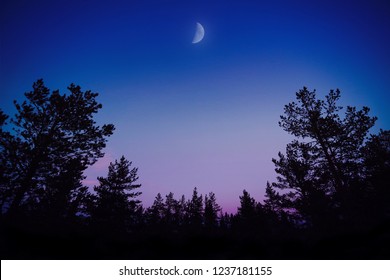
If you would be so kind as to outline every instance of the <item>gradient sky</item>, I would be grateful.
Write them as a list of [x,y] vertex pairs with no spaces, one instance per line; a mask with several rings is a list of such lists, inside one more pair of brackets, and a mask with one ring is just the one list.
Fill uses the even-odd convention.
[[[164,195],[171,191],[178,197],[182,194],[189,196],[195,186],[202,193],[215,192],[219,202],[227,212],[235,211],[244,187],[258,200],[262,200],[266,182],[276,177],[271,160],[291,139],[277,124],[284,105],[293,100],[295,92],[304,86],[317,90],[319,96],[323,96],[331,89],[340,88],[342,94],[341,105],[368,106],[379,119],[376,128],[389,129],[390,79],[390,1],[203,1],[140,1],[59,1],[1,0],[0,5],[0,107],[9,114],[14,114],[12,100],[21,100],[36,79],[43,78],[49,88],[64,91],[71,82],[100,93],[99,100],[104,106],[97,116],[98,123],[114,123],[117,129],[107,144],[106,156],[88,171],[87,184],[94,185],[97,176],[105,176],[109,162],[124,155],[138,168],[143,194],[141,199],[147,207],[159,191]],[[203,41],[195,45],[191,44],[197,21],[203,24],[206,34]]]

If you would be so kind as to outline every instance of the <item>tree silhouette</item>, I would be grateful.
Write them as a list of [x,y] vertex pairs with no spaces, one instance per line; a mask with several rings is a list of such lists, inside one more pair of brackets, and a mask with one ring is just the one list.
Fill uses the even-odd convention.
[[249,193],[245,190],[243,190],[243,195],[239,197],[240,201],[240,205],[238,208],[237,214],[241,219],[246,220],[250,220],[254,218],[256,213],[256,203],[255,199],[251,197]]
[[[24,94],[27,100],[20,104],[14,101],[17,112],[14,118],[10,120],[8,132],[1,131],[0,154],[3,174],[1,180],[2,210],[10,216],[27,211],[38,211],[40,215],[47,214],[61,216],[70,215],[68,209],[74,209],[74,203],[81,200],[76,197],[85,191],[80,182],[84,178],[82,174],[86,168],[96,162],[98,158],[103,156],[102,150],[106,144],[106,138],[113,133],[114,126],[110,124],[100,127],[96,125],[93,117],[103,106],[96,101],[98,94],[87,91],[83,92],[80,87],[72,84],[68,88],[70,95],[61,95],[58,90],[52,92],[44,85],[43,80],[39,80],[33,84],[33,90]],[[6,118],[2,112],[1,117],[1,126],[5,124]]]
[[107,177],[98,177],[99,185],[94,188],[96,192],[96,209],[94,210],[93,217],[98,223],[111,226],[120,230],[126,229],[130,225],[134,224],[134,216],[138,209],[140,202],[137,198],[142,192],[135,191],[142,186],[139,184],[134,184],[138,179],[137,173],[138,169],[136,168],[131,168],[132,162],[129,162],[123,155],[118,162],[116,159],[115,162],[110,164],[108,168],[108,173]]
[[206,227],[209,228],[215,228],[219,225],[218,224],[219,215],[221,211],[221,207],[217,204],[215,193],[211,192],[207,195],[205,195],[204,204],[204,222]]
[[390,130],[381,130],[377,135],[371,135],[371,136],[362,150],[363,154],[364,173],[365,177],[364,186],[364,201],[361,203],[364,207],[365,211],[363,212],[367,218],[372,222],[376,222],[390,219],[390,190],[389,186],[390,178]]
[[179,202],[174,198],[174,194],[171,192],[167,195],[166,196],[165,201],[164,218],[164,222],[165,222],[167,226],[171,227],[180,225],[182,219],[181,218],[182,214],[181,211],[182,211],[179,206]]
[[158,193],[152,205],[152,206],[147,209],[147,218],[149,223],[154,226],[161,226],[166,215],[164,201],[160,193]]
[[388,258],[389,247],[386,242],[389,236],[390,212],[390,130],[381,130],[375,135],[367,135],[377,118],[369,116],[369,108],[341,107],[337,105],[340,95],[339,90],[331,91],[323,100],[317,99],[315,92],[304,88],[296,94],[297,101],[286,105],[279,125],[296,138],[273,161],[278,176],[276,182],[267,183],[264,204],[257,202],[245,189],[239,199],[240,204],[235,214],[223,214],[213,191],[203,196],[195,187],[190,200],[183,196],[176,200],[172,191],[165,197],[158,193],[152,205],[145,210],[139,199],[138,170],[124,156],[109,164],[107,177],[98,177],[99,183],[92,192],[82,184],[84,170],[102,156],[107,137],[113,133],[114,125],[97,126],[93,118],[102,106],[95,101],[97,94],[73,85],[69,87],[70,95],[62,95],[57,91],[50,92],[44,85],[42,79],[33,84],[33,91],[26,93],[27,100],[20,104],[15,101],[17,112],[14,118],[9,118],[0,108],[0,238],[2,258],[116,258],[133,259],[188,258],[320,258]]
[[186,199],[184,195],[182,195],[179,201],[178,199],[177,202],[175,205],[175,215],[176,225],[179,226],[183,226],[185,223],[186,225],[187,212],[186,214],[187,207],[187,203]]
[[7,119],[9,118],[0,108],[0,171],[0,205],[1,209],[0,213],[1,215],[7,210],[7,206],[12,202],[13,189],[11,183],[12,179],[17,176],[17,171],[16,173],[13,164],[9,159],[13,155],[11,150],[5,148],[10,146],[13,140],[12,136],[9,132],[4,130],[3,127],[7,125]]
[[187,220],[188,224],[192,227],[200,227],[203,223],[203,216],[204,212],[203,203],[203,196],[198,194],[196,186],[193,191],[192,198],[187,203],[186,211],[187,213]]
[[277,182],[267,185],[267,194],[266,207],[294,215],[299,219],[303,220],[312,225],[318,225],[327,226],[345,217],[353,189],[360,180],[363,169],[361,152],[369,130],[374,124],[377,118],[368,116],[369,110],[366,106],[359,110],[351,106],[346,107],[344,119],[340,115],[343,108],[337,105],[340,95],[340,90],[331,90],[324,100],[317,99],[314,91],[304,88],[296,93],[297,103],[293,102],[286,105],[279,125],[287,132],[298,138],[286,146],[286,154],[279,153],[279,159],[273,159],[278,175]]
[[248,231],[256,229],[260,229],[264,224],[264,214],[263,207],[260,202],[256,202],[256,201],[244,188],[243,195],[239,197],[240,201],[240,205],[237,210],[237,213],[235,218],[237,226],[243,231]]

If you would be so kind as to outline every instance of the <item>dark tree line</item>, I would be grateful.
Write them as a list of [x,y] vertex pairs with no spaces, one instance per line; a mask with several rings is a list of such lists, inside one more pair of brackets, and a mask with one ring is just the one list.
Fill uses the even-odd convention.
[[[274,258],[341,257],[357,258],[386,257],[390,237],[390,131],[381,129],[377,134],[369,134],[377,118],[369,116],[369,108],[339,107],[340,90],[330,91],[323,101],[317,98],[315,92],[304,88],[296,93],[296,101],[285,106],[279,125],[295,138],[273,162],[278,175],[276,182],[267,183],[265,201],[257,202],[245,189],[239,198],[240,204],[235,214],[223,213],[213,192],[203,195],[195,188],[190,199],[182,196],[177,200],[172,192],[164,196],[158,193],[151,207],[144,208],[139,198],[141,186],[138,182],[138,170],[123,156],[109,165],[107,177],[98,177],[98,185],[92,190],[82,184],[84,171],[104,155],[102,151],[114,129],[113,124],[98,126],[93,117],[103,106],[95,100],[98,94],[71,84],[67,95],[47,89],[42,80],[38,80],[21,104],[15,101],[16,115],[11,119],[0,108],[0,171],[1,243],[5,249],[2,253],[5,257],[131,258]],[[378,254],[373,254],[378,247],[383,251]],[[35,243],[42,244],[37,249]]]

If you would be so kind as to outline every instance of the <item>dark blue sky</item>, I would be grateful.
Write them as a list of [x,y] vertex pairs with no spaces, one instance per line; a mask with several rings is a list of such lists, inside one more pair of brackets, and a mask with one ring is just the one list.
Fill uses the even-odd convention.
[[[284,106],[294,99],[294,93],[304,86],[315,89],[321,97],[332,88],[341,88],[343,105],[369,106],[378,118],[377,128],[389,129],[390,73],[390,5],[388,1],[136,1],[36,1],[2,0],[0,5],[0,107],[7,112],[13,113],[12,99],[21,100],[36,79],[43,78],[50,88],[64,90],[71,82],[100,93],[99,101],[103,103],[103,109],[98,118],[99,123],[112,122],[118,129],[108,143],[106,157],[90,170],[87,183],[93,184],[96,175],[105,175],[108,162],[124,154],[138,166],[144,193],[142,199],[149,205],[157,192],[189,195],[195,185],[203,193],[214,191],[226,210],[234,210],[238,203],[238,197],[244,187],[258,199],[262,198],[266,181],[274,179],[275,175],[271,161],[290,139],[276,124]],[[203,41],[195,45],[191,44],[196,22],[202,23],[206,33]]]

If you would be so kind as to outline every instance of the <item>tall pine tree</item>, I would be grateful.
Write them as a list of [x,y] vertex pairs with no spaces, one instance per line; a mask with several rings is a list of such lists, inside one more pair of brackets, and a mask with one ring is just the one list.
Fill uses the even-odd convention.
[[294,215],[300,223],[305,222],[309,225],[325,228],[330,228],[339,221],[348,219],[348,213],[354,213],[348,210],[353,193],[362,179],[362,175],[364,171],[362,150],[370,129],[374,124],[377,118],[368,116],[369,110],[366,106],[359,110],[350,106],[346,107],[342,118],[343,108],[337,104],[340,97],[340,90],[331,90],[324,100],[318,99],[315,92],[304,88],[295,94],[297,101],[286,105],[279,124],[283,129],[297,138],[287,145],[286,154],[279,153],[279,159],[273,159],[278,175],[277,182],[267,185],[267,192],[266,209],[273,209]]
[[106,144],[106,138],[113,133],[114,127],[111,123],[100,127],[95,123],[94,116],[103,106],[95,100],[98,94],[90,91],[82,91],[80,87],[72,84],[68,88],[70,95],[62,94],[57,90],[51,92],[44,84],[43,80],[39,80],[33,84],[33,90],[25,94],[26,100],[21,103],[14,101],[16,109],[15,117],[6,123],[7,118],[2,112],[0,118],[0,126],[8,126],[0,131],[0,158],[2,173],[0,183],[2,206],[2,212],[13,218],[19,214],[38,212],[40,217],[51,215],[58,218],[73,215],[75,204],[85,192],[85,188],[81,184],[84,170],[98,159],[104,155],[102,151]]
[[107,177],[98,177],[99,185],[94,188],[96,195],[96,209],[95,209],[92,217],[98,224],[109,225],[120,230],[125,230],[130,226],[134,224],[134,217],[137,212],[140,202],[137,198],[142,193],[137,190],[142,186],[134,183],[138,180],[138,168],[131,168],[132,162],[129,162],[123,155],[118,162],[116,159],[115,162],[110,164],[108,168],[108,173]]
[[219,224],[219,216],[221,211],[221,207],[217,204],[215,193],[211,192],[207,195],[205,195],[204,206],[204,223],[207,228],[216,228]]

